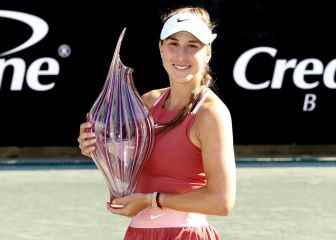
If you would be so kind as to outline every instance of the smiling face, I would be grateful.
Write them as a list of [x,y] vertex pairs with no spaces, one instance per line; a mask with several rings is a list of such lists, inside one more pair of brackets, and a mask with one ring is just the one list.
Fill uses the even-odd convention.
[[196,84],[194,83],[200,84],[206,70],[206,68],[211,56],[211,52],[210,47],[206,45],[201,42],[189,32],[183,32],[178,32],[172,35],[160,43],[160,51],[163,65],[168,74],[170,81],[175,83],[184,84],[191,83]]

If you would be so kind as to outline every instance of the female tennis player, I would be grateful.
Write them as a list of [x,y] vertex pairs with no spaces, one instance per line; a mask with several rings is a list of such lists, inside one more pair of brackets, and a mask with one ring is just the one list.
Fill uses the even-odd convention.
[[[159,48],[163,65],[169,77],[169,87],[162,89],[153,90],[143,95],[143,101],[148,107],[155,122],[159,126],[153,151],[150,157],[145,163],[137,184],[136,193],[117,199],[107,205],[107,209],[112,213],[132,217],[124,239],[129,240],[178,240],[209,240],[220,239],[220,235],[216,229],[208,223],[206,215],[214,215],[227,216],[234,206],[236,190],[236,169],[233,142],[232,124],[229,110],[221,100],[210,88],[212,81],[209,68],[209,64],[211,57],[211,46],[216,37],[207,11],[201,8],[188,7],[175,10],[166,16],[160,36]],[[81,124],[79,140],[82,154],[88,157],[95,149],[93,135],[84,131],[91,127],[89,122]],[[124,206],[121,208],[112,208],[114,204]]]

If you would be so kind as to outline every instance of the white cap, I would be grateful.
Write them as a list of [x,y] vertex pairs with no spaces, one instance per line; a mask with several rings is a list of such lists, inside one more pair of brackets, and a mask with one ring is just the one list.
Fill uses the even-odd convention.
[[192,34],[202,42],[205,44],[211,44],[215,38],[216,38],[217,34],[213,34],[212,32],[204,21],[200,19],[197,15],[187,12],[179,13],[169,18],[165,23],[163,27],[160,35],[160,39],[163,40],[176,33],[182,31],[188,32]]

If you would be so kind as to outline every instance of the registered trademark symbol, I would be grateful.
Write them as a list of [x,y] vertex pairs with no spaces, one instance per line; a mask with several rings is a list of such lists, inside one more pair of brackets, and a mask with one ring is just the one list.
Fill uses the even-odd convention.
[[58,49],[58,53],[60,57],[65,58],[69,57],[71,53],[71,49],[69,45],[65,44],[61,44],[63,45],[60,45]]

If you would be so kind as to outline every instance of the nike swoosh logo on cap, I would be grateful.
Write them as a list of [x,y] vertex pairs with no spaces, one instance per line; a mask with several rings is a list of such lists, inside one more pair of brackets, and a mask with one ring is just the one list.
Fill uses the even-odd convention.
[[177,22],[181,22],[186,21],[191,19],[182,19],[178,18],[177,21]]

